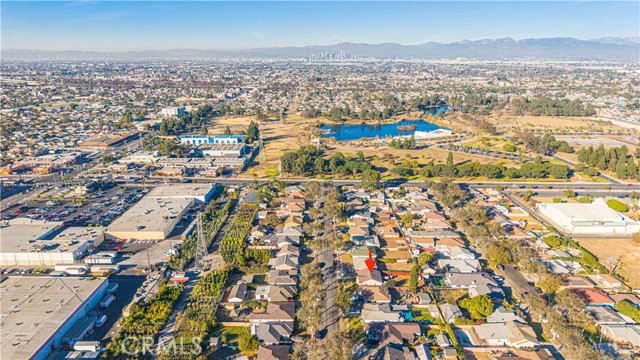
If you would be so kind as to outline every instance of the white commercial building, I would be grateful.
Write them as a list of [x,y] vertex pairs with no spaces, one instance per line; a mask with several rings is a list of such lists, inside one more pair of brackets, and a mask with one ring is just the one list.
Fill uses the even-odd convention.
[[180,144],[189,144],[193,146],[196,146],[204,144],[235,144],[244,142],[244,136],[232,135],[185,135],[180,137]]
[[640,231],[640,223],[613,210],[602,202],[595,202],[590,204],[574,203],[541,203],[537,205],[537,209],[542,215],[562,229],[566,234],[599,235],[615,234],[626,235],[630,235]]
[[160,114],[164,117],[178,116],[182,115],[186,113],[186,109],[183,107],[166,107],[161,110]]
[[0,327],[0,359],[23,360],[29,359],[42,360],[51,358],[52,349],[60,348],[65,336],[74,332],[74,328],[78,323],[92,320],[87,315],[96,306],[106,293],[109,282],[106,278],[79,278],[67,277],[63,279],[59,278],[30,276],[31,277],[10,276],[2,279],[0,283],[0,295],[3,300],[0,305],[2,325]]
[[414,134],[414,138],[417,140],[430,139],[444,137],[449,137],[453,135],[452,131],[448,129],[435,129],[437,130],[427,131],[422,131],[416,130]]
[[155,188],[108,227],[107,233],[111,238],[145,240],[165,240],[190,208],[195,204],[203,204],[209,200],[215,191],[215,185],[207,184],[177,184],[160,186]]
[[52,266],[58,264],[73,264],[88,252],[90,246],[97,246],[104,240],[104,229],[100,227],[68,227],[62,230],[64,223],[60,222],[52,222],[22,218],[2,222],[0,230],[1,237],[0,242],[0,266]]

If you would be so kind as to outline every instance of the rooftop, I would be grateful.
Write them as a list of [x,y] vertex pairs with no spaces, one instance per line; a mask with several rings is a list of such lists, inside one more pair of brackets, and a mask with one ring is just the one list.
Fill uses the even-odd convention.
[[[62,226],[63,222],[50,222],[36,221],[42,224],[21,224],[15,225],[11,224],[2,228],[1,252],[5,253],[10,252],[30,252],[34,251],[43,252],[49,251],[54,252],[58,252],[73,251],[82,245],[87,241],[94,241],[103,235],[104,231],[104,227],[69,227],[57,232]],[[24,220],[22,219],[13,219],[16,220]]]
[[1,313],[0,340],[1,359],[24,359],[29,358],[41,348],[45,343],[65,322],[77,309],[86,300],[108,280],[101,278],[65,278],[63,283],[61,279],[48,277],[15,277],[11,276],[3,279],[0,285],[0,295],[3,300],[0,305]]

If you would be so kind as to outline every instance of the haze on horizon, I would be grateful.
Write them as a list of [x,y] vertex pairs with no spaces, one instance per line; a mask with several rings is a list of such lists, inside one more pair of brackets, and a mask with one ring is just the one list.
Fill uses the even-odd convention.
[[558,37],[573,37],[584,40],[607,37],[638,37],[640,27],[640,4],[636,1],[614,2],[486,2],[482,1],[462,2],[208,2],[145,1],[71,2],[66,1],[24,2],[2,1],[1,46],[5,49],[100,51],[107,52],[178,49],[183,48],[233,50],[254,48],[317,45],[329,45],[344,42],[377,44],[391,42],[408,45],[429,42],[449,42],[510,37],[516,39]]

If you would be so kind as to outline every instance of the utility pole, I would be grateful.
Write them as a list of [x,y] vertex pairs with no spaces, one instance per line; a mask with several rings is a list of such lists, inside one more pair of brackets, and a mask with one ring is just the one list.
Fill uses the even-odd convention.
[[204,266],[203,262],[204,258],[207,254],[207,246],[204,235],[202,220],[202,213],[198,211],[197,215],[197,225],[196,223],[197,228],[196,233],[197,237],[195,267],[197,271],[202,271]]

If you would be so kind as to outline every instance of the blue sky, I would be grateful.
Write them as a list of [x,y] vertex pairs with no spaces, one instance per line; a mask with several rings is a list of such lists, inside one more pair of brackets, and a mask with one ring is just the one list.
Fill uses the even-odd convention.
[[83,1],[70,2],[56,1],[3,1],[1,12],[1,44],[3,48],[54,50],[122,51],[135,50],[188,48],[207,49],[241,49],[257,47],[283,46],[324,45],[346,42],[419,44],[430,41],[447,42],[488,38],[511,37],[515,39],[549,37],[575,37],[581,39],[640,36],[640,2],[586,1],[560,2],[483,1],[427,2],[274,2],[266,1],[254,2],[114,1],[97,2]]

